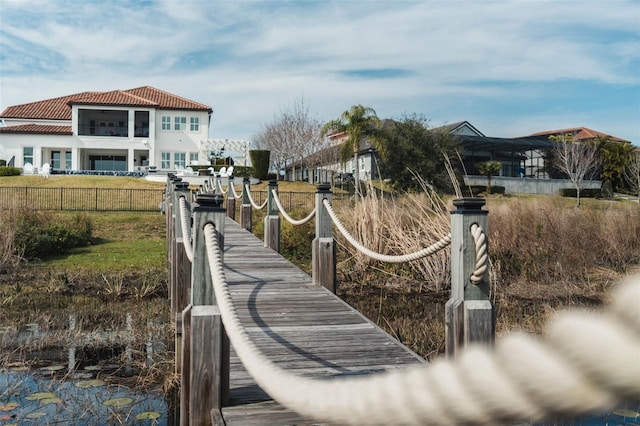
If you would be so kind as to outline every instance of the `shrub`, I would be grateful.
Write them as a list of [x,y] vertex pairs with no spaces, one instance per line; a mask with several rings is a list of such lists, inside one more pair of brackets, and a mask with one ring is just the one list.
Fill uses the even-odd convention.
[[0,166],[0,176],[19,176],[21,173],[20,169],[10,166]]
[[73,248],[87,245],[91,241],[92,226],[89,217],[85,214],[77,214],[67,221],[59,221],[50,214],[34,211],[24,210],[18,215],[14,240],[15,249],[22,253],[23,258],[30,259],[41,258],[66,252]]
[[[601,198],[602,194],[601,193],[601,189],[593,188],[584,188],[580,190],[580,198]],[[564,188],[560,190],[560,195],[564,197],[577,198],[577,192],[575,188]]]
[[270,150],[250,150],[249,153],[255,175],[256,178],[263,180],[267,179],[268,172],[270,159]]

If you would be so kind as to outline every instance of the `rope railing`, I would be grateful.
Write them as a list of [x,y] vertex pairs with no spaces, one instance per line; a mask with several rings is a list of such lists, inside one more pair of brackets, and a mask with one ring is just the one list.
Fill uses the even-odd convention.
[[474,272],[470,275],[470,281],[474,284],[478,284],[484,279],[484,275],[488,267],[488,253],[486,239],[486,235],[480,226],[476,223],[471,225],[471,232],[474,239],[476,254],[476,260]]
[[245,185],[245,189],[247,193],[250,203],[253,207],[254,208],[258,210],[262,210],[267,205],[268,199],[266,199],[262,205],[258,205],[253,199],[251,195],[251,193],[249,185]]
[[292,218],[285,210],[281,203],[278,194],[278,192],[273,188],[272,193],[275,203],[283,217],[290,223],[295,226],[306,224],[308,222],[315,216],[316,212],[316,207],[309,213],[309,215],[302,219],[297,220]]
[[217,188],[221,194],[226,194],[228,190],[228,188],[225,190],[223,190],[220,179],[216,179],[216,184]]
[[281,404],[303,415],[323,421],[354,425],[374,424],[425,424],[446,425],[459,423],[492,424],[526,419],[539,420],[552,415],[577,415],[610,408],[626,399],[636,398],[640,391],[640,370],[637,359],[640,348],[640,319],[637,314],[637,303],[640,298],[640,278],[620,287],[608,309],[599,315],[586,312],[563,313],[548,324],[546,338],[541,340],[522,334],[514,334],[498,340],[493,351],[480,347],[468,347],[455,362],[442,360],[427,366],[412,367],[366,376],[344,376],[331,379],[302,377],[286,371],[263,355],[242,325],[226,282],[220,248],[214,224],[208,223],[204,228],[206,250],[214,292],[228,337],[242,363],[260,387]]
[[449,234],[430,246],[413,253],[401,255],[387,255],[376,252],[364,246],[352,236],[337,216],[331,204],[328,200],[324,199],[323,203],[328,213],[336,227],[347,240],[351,244],[359,251],[368,256],[376,260],[389,263],[402,263],[417,260],[433,254],[447,247],[451,242],[451,234]]
[[242,193],[238,194],[235,189],[234,185],[229,180],[228,190],[230,186],[232,194],[235,199],[239,199],[242,198]]
[[187,207],[186,202],[186,198],[183,196],[179,196],[179,207],[177,214],[180,214],[180,219],[183,238],[183,243],[186,255],[190,262],[193,262],[193,251],[191,235],[191,213]]

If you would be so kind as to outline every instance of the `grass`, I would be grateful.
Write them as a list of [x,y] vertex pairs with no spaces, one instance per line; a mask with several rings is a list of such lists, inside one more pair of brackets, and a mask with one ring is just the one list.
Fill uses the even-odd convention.
[[47,180],[40,176],[19,175],[21,176],[0,177],[0,186],[15,187],[45,187],[84,188],[118,188],[141,189],[163,189],[166,184],[158,182],[154,182],[141,178],[106,176],[89,176],[51,175]]

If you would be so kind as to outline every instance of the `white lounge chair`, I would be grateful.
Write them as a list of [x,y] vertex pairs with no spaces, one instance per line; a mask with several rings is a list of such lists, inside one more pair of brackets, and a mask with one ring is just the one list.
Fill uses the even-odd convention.
[[32,164],[30,163],[25,163],[23,167],[23,174],[26,175],[30,175],[34,174],[34,168]]
[[233,166],[229,166],[227,169],[226,174],[227,177],[231,177],[233,173],[234,168]]
[[44,163],[38,174],[42,176],[46,179],[49,177],[51,169],[51,167],[49,163]]
[[219,171],[219,173],[218,171],[220,177],[226,177],[227,175],[227,169],[226,167],[222,167]]

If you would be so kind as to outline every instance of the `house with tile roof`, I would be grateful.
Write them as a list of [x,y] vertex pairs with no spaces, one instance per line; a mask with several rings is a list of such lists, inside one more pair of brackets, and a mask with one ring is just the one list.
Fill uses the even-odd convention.
[[211,107],[150,86],[145,86],[127,90],[116,90],[108,92],[84,92],[66,96],[7,107],[0,115],[0,154],[7,160],[14,158],[15,167],[23,167],[27,162],[38,168],[48,162],[53,170],[142,171],[150,168],[170,170],[194,164],[208,164],[207,141],[212,111]]

